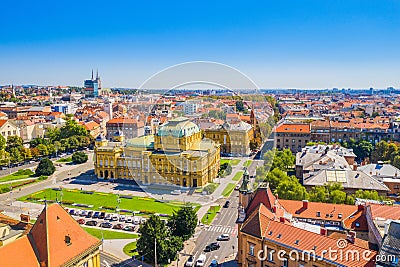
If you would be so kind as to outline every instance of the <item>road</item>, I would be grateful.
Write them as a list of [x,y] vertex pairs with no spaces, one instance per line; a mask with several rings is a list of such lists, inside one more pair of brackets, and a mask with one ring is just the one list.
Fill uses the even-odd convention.
[[[196,246],[194,250],[194,256],[196,261],[200,254],[205,253],[207,257],[207,260],[204,266],[208,266],[214,258],[219,262],[221,262],[226,258],[237,252],[237,227],[236,223],[238,203],[238,191],[234,191],[229,198],[231,205],[227,208],[221,208],[220,212],[215,218],[213,222],[210,226],[206,226],[200,233],[196,241]],[[217,250],[210,252],[203,252],[203,251],[207,245],[213,242],[216,242],[216,238],[220,235],[225,233],[230,235],[230,241],[218,241],[221,247]]]

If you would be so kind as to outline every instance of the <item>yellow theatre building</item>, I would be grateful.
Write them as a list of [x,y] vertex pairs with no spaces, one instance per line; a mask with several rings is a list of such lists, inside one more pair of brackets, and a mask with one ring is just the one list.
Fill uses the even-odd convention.
[[99,178],[110,179],[120,178],[121,179],[133,180],[139,184],[173,184],[188,187],[201,187],[212,181],[217,177],[220,164],[220,145],[208,139],[203,139],[199,127],[187,118],[183,117],[179,117],[170,120],[160,126],[156,134],[143,136],[126,140],[123,132],[118,131],[113,134],[113,141],[111,142],[100,136],[96,139],[95,156],[95,173]]

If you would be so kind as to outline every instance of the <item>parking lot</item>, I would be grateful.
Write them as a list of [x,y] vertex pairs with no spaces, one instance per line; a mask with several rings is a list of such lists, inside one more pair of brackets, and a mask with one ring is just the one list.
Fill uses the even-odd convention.
[[83,210],[76,209],[66,208],[66,210],[79,224],[84,225],[90,227],[94,227],[110,229],[117,231],[121,231],[137,233],[138,230],[141,224],[145,222],[146,218],[139,216],[132,215],[132,216],[113,213],[108,213],[104,212]]

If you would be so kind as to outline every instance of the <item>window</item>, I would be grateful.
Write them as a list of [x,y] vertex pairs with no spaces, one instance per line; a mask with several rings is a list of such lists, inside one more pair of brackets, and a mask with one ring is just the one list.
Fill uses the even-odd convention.
[[255,255],[254,252],[255,252],[255,248],[254,244],[249,244],[249,255],[254,256]]

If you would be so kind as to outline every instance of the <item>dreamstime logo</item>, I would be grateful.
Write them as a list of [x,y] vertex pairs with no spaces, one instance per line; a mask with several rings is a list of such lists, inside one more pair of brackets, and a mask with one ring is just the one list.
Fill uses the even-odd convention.
[[[258,86],[247,76],[235,68],[220,63],[199,61],[180,64],[169,67],[151,76],[139,87],[136,96],[131,96],[136,101],[127,102],[127,110],[125,114],[125,122],[133,118],[137,118],[139,122],[144,124],[145,134],[149,136],[136,141],[140,143],[131,144],[128,137],[137,136],[137,133],[124,132],[126,147],[133,146],[149,147],[153,152],[153,156],[148,157],[146,153],[141,154],[141,163],[125,163],[130,175],[144,191],[148,190],[148,184],[157,184],[159,189],[161,185],[169,189],[167,186],[177,185],[181,187],[196,187],[213,181],[208,177],[210,172],[204,169],[207,165],[206,158],[207,153],[213,154],[215,140],[211,140],[204,135],[204,131],[199,127],[202,118],[207,118],[208,114],[203,112],[210,109],[214,111],[214,116],[220,125],[231,122],[232,114],[237,113],[234,106],[225,99],[243,100],[244,106],[242,111],[244,116],[236,118],[241,122],[250,116],[249,111],[252,107],[241,97],[237,87],[252,90],[255,94],[260,93]],[[231,98],[222,99],[213,95],[201,96],[181,97],[175,93],[184,89],[188,89],[194,91],[198,89],[208,90],[214,92],[224,90]],[[199,143],[188,145],[177,139],[187,135],[194,136],[188,139],[188,143],[201,136]],[[223,155],[232,157],[237,155],[229,152],[225,144],[221,144],[220,148]],[[231,139],[232,146],[238,142],[228,131],[221,143]],[[126,161],[130,161],[129,156],[126,152]],[[202,107],[202,103],[207,103],[207,108]],[[211,171],[212,178],[218,176]],[[197,110],[201,106],[202,114]],[[139,115],[148,113],[145,117]],[[253,104],[258,100],[252,100]],[[245,150],[243,154],[249,154]],[[130,128],[123,131],[133,130]]]
[[373,256],[370,250],[353,249],[348,247],[348,241],[344,239],[339,239],[336,243],[336,247],[329,247],[317,253],[317,250],[280,250],[276,251],[273,249],[265,245],[263,250],[259,250],[257,253],[257,258],[261,261],[267,260],[272,261],[276,256],[279,261],[284,261],[288,260],[293,261],[322,261],[345,262],[351,262],[363,260],[368,262],[372,260]]

